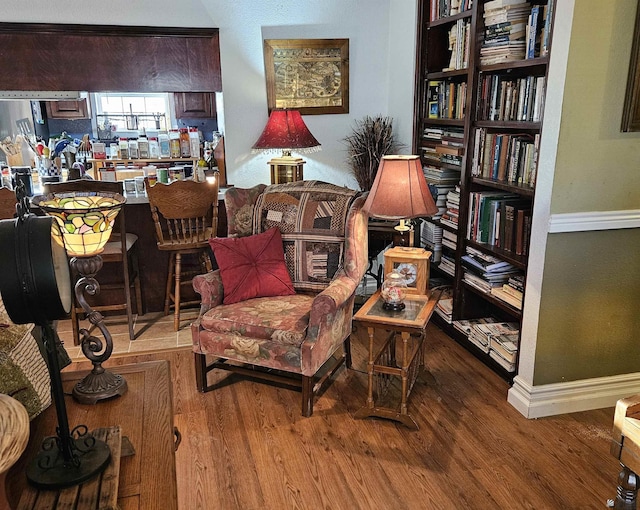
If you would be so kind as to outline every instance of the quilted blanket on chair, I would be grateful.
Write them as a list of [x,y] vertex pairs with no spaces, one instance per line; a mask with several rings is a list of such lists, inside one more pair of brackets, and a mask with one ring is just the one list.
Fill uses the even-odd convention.
[[268,186],[256,202],[253,218],[253,233],[257,234],[276,226],[282,234],[286,262],[294,287],[298,291],[321,291],[328,285],[342,263],[343,257],[346,217],[352,202],[358,194],[358,191],[319,181],[301,181]]

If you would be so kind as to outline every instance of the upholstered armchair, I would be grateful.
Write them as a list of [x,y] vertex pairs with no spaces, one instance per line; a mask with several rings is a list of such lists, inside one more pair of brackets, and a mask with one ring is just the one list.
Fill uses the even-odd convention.
[[[361,211],[366,197],[353,190],[318,181],[301,181],[269,186],[261,193],[235,190],[226,202],[227,211],[241,211],[246,225],[247,212],[239,201],[241,195],[249,201],[256,200],[251,213],[252,235],[242,238],[243,230],[234,217],[228,218],[229,224],[240,231],[232,232],[239,237],[223,241],[219,239],[210,241],[220,269],[196,277],[193,282],[194,289],[202,296],[201,316],[191,325],[198,391],[204,392],[216,388],[207,383],[207,373],[214,369],[222,369],[279,382],[302,390],[302,415],[309,416],[313,413],[313,396],[344,362],[350,367],[350,336],[355,292],[367,266],[367,216]],[[245,266],[250,275],[243,270],[237,278],[244,279],[239,285],[227,277],[228,269],[221,264],[220,244],[225,243],[237,251],[241,243],[250,245],[260,239],[256,257]],[[275,242],[281,244],[286,269],[284,277],[270,266],[253,271],[269,258],[264,247]],[[260,296],[261,283],[255,280],[270,278],[285,287],[283,295]],[[227,304],[227,299],[256,288],[259,296]],[[326,364],[322,377],[316,376]],[[334,355],[342,346],[342,354]]]

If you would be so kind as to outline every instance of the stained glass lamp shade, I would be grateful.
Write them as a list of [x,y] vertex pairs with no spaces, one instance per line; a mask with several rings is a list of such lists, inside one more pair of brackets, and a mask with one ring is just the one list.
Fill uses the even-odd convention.
[[111,235],[115,220],[125,201],[124,197],[120,194],[105,192],[72,192],[51,194],[44,196],[34,197],[33,203],[55,218],[60,226],[62,233],[61,239],[57,239],[58,243],[63,244],[69,256],[86,257],[98,254],[102,252]]

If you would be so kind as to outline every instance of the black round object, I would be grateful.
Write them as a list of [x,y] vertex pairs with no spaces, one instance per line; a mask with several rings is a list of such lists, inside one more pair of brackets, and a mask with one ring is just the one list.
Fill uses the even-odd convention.
[[28,215],[16,219],[0,221],[0,292],[7,312],[12,321],[17,324],[34,323],[40,325],[66,317],[71,307],[71,286],[69,266],[66,251],[55,239],[55,234],[60,238],[58,224],[53,217]]

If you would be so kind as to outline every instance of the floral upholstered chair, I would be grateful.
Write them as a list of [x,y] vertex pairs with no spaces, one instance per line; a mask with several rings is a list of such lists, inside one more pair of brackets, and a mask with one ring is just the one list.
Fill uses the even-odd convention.
[[230,187],[225,193],[224,197],[225,209],[227,220],[227,237],[244,237],[252,234],[252,224],[253,210],[257,199],[267,186],[264,184],[259,184],[251,188],[242,188]]
[[[350,336],[355,292],[367,266],[367,216],[361,211],[366,197],[353,190],[318,181],[301,181],[292,183],[270,185],[257,197],[252,214],[252,235],[227,239],[216,238],[210,241],[219,269],[194,278],[193,287],[202,296],[201,316],[191,325],[198,391],[204,392],[215,388],[207,384],[207,372],[218,368],[295,386],[302,390],[302,414],[309,417],[313,411],[313,397],[323,384],[345,362],[350,367]],[[326,363],[327,369],[320,380],[316,382],[316,374]],[[228,225],[240,226],[231,217]],[[236,202],[233,207],[239,212],[243,208]],[[333,356],[342,347],[342,355]],[[245,193],[251,203],[251,193]]]

